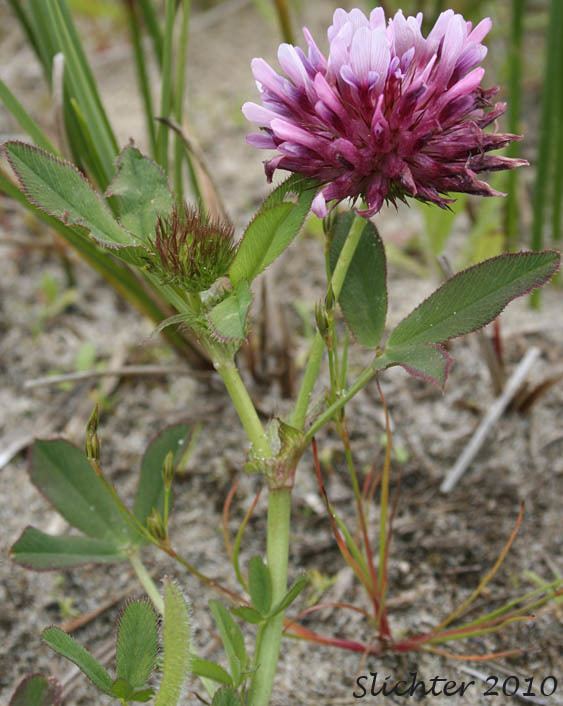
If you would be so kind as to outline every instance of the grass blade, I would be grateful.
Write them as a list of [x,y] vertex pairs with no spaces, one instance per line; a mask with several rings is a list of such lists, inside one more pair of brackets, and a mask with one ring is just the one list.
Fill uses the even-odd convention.
[[[175,15],[175,0],[166,0],[166,12],[165,29],[163,49],[162,70],[161,96],[160,107],[160,118],[169,119],[172,107],[172,84],[173,62],[173,35]],[[157,140],[156,161],[168,172],[168,130],[165,124],[160,122],[157,133]]]
[[56,40],[52,23],[49,22],[45,0],[29,0],[29,6],[30,20],[37,42],[38,56],[42,64],[46,78],[50,83],[52,75],[52,59],[58,50]]
[[146,27],[153,44],[154,52],[158,66],[162,69],[163,51],[163,40],[161,28],[160,28],[156,11],[154,6],[152,0],[137,0],[143,16]]
[[156,149],[156,134],[154,109],[147,68],[142,42],[139,18],[134,0],[124,0],[124,7],[127,18],[133,53],[139,89],[142,99],[145,115],[146,127],[151,149],[151,155],[154,156]]
[[113,134],[109,119],[104,109],[98,90],[96,81],[91,69],[75,26],[66,0],[59,0],[59,5],[65,26],[79,61],[82,74],[86,79],[93,99],[98,107],[100,118],[103,120],[104,126],[112,140],[115,149],[117,149],[117,143]]
[[40,50],[36,34],[26,10],[21,0],[7,0],[22,29],[28,40],[30,45],[36,54],[41,64],[42,63]]
[[[191,10],[191,0],[182,0],[181,10],[182,14],[181,30],[178,50],[176,52],[176,79],[174,97],[174,113],[176,121],[182,127],[184,103],[189,29],[189,22]],[[182,169],[184,156],[190,156],[184,151],[182,137],[176,132],[174,138],[174,184],[176,196],[179,204],[183,203],[184,197]],[[190,164],[190,172],[193,173],[193,168]]]
[[[512,0],[511,33],[509,55],[509,98],[508,121],[508,133],[519,134],[522,96],[522,46],[525,5],[525,0]],[[514,250],[517,246],[519,227],[518,170],[511,170],[507,176],[508,181],[506,207],[506,235],[508,248]],[[509,157],[517,157],[520,150],[518,142],[512,142],[507,151]]]
[[563,195],[563,83],[560,78],[563,74],[563,50],[560,46],[559,51],[559,69],[558,73],[559,79],[556,83],[555,87],[556,96],[554,109],[555,113],[555,136],[554,143],[555,167],[553,179],[553,197],[552,220],[552,236],[555,241],[560,241],[562,237],[563,225],[563,213],[562,209]]
[[103,186],[107,186],[113,173],[113,164],[117,151],[117,143],[102,105],[90,70],[86,60],[77,35],[72,23],[64,0],[45,0],[45,4],[48,14],[48,22],[53,27],[58,47],[65,57],[65,82],[68,87],[70,97],[75,98],[88,126],[92,141],[96,147],[104,172],[104,182]]
[[0,101],[21,127],[34,142],[38,146],[50,152],[57,154],[58,152],[45,134],[13,94],[4,82],[0,79]]
[[[563,23],[563,3],[559,0],[551,0],[548,27],[549,25],[543,89],[542,94],[538,152],[536,166],[536,176],[533,197],[533,214],[531,246],[533,250],[539,250],[543,247],[546,211],[550,182],[550,171],[554,136],[553,125],[555,97],[554,88],[562,78],[558,75],[559,55],[563,49],[560,34]],[[541,299],[539,290],[531,294],[530,301],[532,308],[539,308]]]

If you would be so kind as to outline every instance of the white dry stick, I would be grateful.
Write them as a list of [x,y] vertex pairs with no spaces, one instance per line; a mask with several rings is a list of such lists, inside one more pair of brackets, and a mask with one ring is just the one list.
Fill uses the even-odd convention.
[[128,365],[124,366],[102,370],[90,370],[47,376],[24,381],[23,389],[28,389],[54,385],[62,383],[83,381],[95,378],[112,377],[133,377],[171,375],[184,375],[209,378],[211,373],[205,373],[202,371],[194,371],[184,366],[140,365]]
[[490,431],[504,412],[530,371],[540,354],[540,350],[536,347],[532,347],[527,352],[506,384],[503,392],[492,405],[474,433],[472,437],[455,464],[447,474],[440,487],[441,493],[449,493],[460,479],[480,449]]

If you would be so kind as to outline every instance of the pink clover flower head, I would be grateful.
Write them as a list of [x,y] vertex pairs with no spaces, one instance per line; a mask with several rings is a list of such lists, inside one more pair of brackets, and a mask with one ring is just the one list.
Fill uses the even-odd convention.
[[486,154],[520,138],[515,135],[484,131],[504,111],[507,105],[490,101],[498,89],[482,89],[484,70],[480,65],[488,51],[481,43],[492,26],[490,18],[474,26],[452,10],[443,12],[426,38],[421,32],[422,14],[406,17],[399,10],[387,24],[382,8],[375,8],[368,17],[360,10],[336,10],[328,31],[329,53],[325,57],[307,29],[303,29],[308,51],[285,43],[279,47],[278,58],[283,74],[278,73],[259,57],[251,62],[262,104],[244,103],[243,114],[262,130],[247,137],[248,143],[259,148],[276,150],[278,154],[264,164],[269,181],[277,168],[317,179],[323,186],[313,203],[313,212],[322,217],[327,214],[327,202],[363,198],[367,206],[360,214],[372,216],[386,203],[409,197],[446,207],[453,200],[446,195],[453,191],[487,196],[500,195],[477,176],[480,172],[511,169],[528,163],[520,160]]

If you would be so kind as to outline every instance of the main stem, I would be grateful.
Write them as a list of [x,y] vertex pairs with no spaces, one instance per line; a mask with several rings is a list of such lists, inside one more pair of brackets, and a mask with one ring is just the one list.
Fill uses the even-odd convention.
[[[285,596],[287,589],[287,582],[291,509],[291,489],[272,489],[269,494],[268,507],[267,540],[267,556],[272,585],[272,605],[278,603]],[[284,614],[282,612],[267,622],[260,630],[257,641],[257,650],[255,660],[256,671],[251,685],[249,706],[267,706],[270,701],[279,656],[283,627]]]
[[[268,507],[267,542],[267,558],[272,584],[272,598],[274,605],[283,598],[287,589],[287,581],[291,503],[291,491],[287,489],[272,489],[269,494]],[[265,459],[272,457],[272,450],[253,403],[232,359],[222,359],[218,356],[215,360],[215,367],[221,376],[244,428],[252,444],[255,454]],[[261,628],[257,639],[256,660],[257,668],[251,686],[250,706],[265,706],[269,703],[279,655],[283,624],[283,613],[274,618]]]
[[[291,505],[291,488],[270,489],[268,504],[267,539],[267,558],[272,584],[272,600],[274,605],[286,595],[287,583]],[[256,669],[251,684],[249,706],[266,706],[270,701],[280,650],[284,616],[282,612],[260,628],[257,641],[255,659]],[[215,367],[222,378],[256,455],[265,459],[272,457],[272,450],[255,408],[233,360],[214,355]],[[318,333],[313,343],[303,381],[291,422],[303,429],[312,391],[319,375],[325,343]],[[357,216],[342,249],[331,279],[330,286],[337,300],[340,293],[349,267],[359,242],[366,220]]]
[[272,454],[271,447],[255,407],[243,382],[234,361],[230,358],[214,358],[214,366],[221,377],[245,431],[253,447],[254,452],[261,458],[270,458]]

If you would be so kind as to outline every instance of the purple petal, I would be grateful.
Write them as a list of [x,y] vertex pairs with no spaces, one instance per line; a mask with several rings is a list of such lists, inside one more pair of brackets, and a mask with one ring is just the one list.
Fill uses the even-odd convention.
[[490,31],[492,27],[492,22],[490,18],[484,18],[471,32],[468,37],[471,42],[480,43],[484,38]]
[[313,201],[311,207],[313,212],[320,218],[324,218],[328,215],[328,211],[325,199],[321,190],[316,196]]
[[314,82],[314,86],[318,96],[324,104],[325,104],[340,117],[346,118],[347,114],[340,100],[336,91],[330,86],[325,78],[322,74],[318,73],[315,77]]
[[353,38],[350,53],[350,62],[353,70],[360,84],[365,85],[369,84],[369,72],[373,71],[379,75],[378,88],[382,88],[388,72],[391,57],[386,35],[381,29],[373,30],[363,27],[357,30]]
[[369,19],[369,24],[372,29],[385,29],[386,24],[384,8],[378,7],[371,11]]
[[411,26],[407,22],[401,10],[398,10],[390,24],[392,31],[392,39],[395,53],[398,57],[402,57],[404,53],[414,46],[415,40]]
[[273,139],[270,135],[263,133],[252,133],[246,136],[246,142],[250,145],[257,148],[262,149],[275,149],[276,145]]
[[293,142],[315,150],[320,147],[321,139],[309,132],[301,128],[296,125],[281,119],[273,119],[270,126],[276,137],[281,140]]
[[319,49],[309,30],[306,27],[302,29],[309,49],[308,58],[316,72],[325,71],[327,66],[327,61],[325,57]]
[[427,40],[430,44],[434,43],[437,46],[445,34],[451,19],[453,18],[455,13],[452,9],[448,9],[440,14],[434,26],[428,35]]
[[281,117],[273,111],[251,102],[245,102],[242,107],[242,112],[246,119],[260,126],[268,127],[273,119]]
[[296,86],[303,87],[311,83],[305,67],[295,49],[291,44],[280,44],[278,51],[278,60],[282,68],[286,74]]

